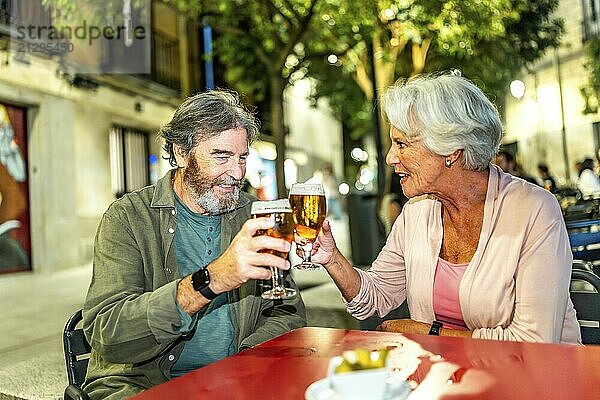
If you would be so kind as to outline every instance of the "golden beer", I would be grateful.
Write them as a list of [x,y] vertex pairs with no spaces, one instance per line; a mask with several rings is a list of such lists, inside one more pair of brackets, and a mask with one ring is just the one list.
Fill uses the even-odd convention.
[[295,226],[295,239],[299,253],[302,257],[302,262],[293,266],[297,269],[311,269],[320,268],[322,265],[311,261],[311,256],[313,245],[320,231],[326,216],[326,200],[323,184],[296,183],[292,185],[289,196],[290,203],[292,207]]
[[[294,239],[294,224],[292,214],[292,210],[288,199],[282,199],[270,201],[257,201],[252,204],[251,214],[254,218],[263,217],[269,217],[274,223],[272,228],[261,230],[257,230],[255,236],[266,235],[277,238],[281,238],[291,243]],[[272,288],[262,293],[262,297],[268,299],[282,299],[292,297],[296,295],[296,289],[285,288],[285,282],[282,270],[274,267],[270,267],[272,274],[271,280],[272,284]],[[283,252],[270,249],[264,249],[259,251],[277,255],[282,258],[287,258],[287,252]]]
[[[291,243],[294,239],[294,223],[291,210],[283,212],[267,212],[254,214],[254,218],[261,217],[267,217],[273,220],[275,224],[272,228],[265,230],[257,230],[256,236],[265,235],[277,238],[281,238]],[[282,258],[286,258],[288,253],[267,249],[259,251],[261,252],[265,252],[276,255]]]
[[296,233],[303,238],[311,242],[315,240],[326,217],[326,200],[324,195],[312,194],[290,194],[289,198],[293,211],[293,217],[296,228]]

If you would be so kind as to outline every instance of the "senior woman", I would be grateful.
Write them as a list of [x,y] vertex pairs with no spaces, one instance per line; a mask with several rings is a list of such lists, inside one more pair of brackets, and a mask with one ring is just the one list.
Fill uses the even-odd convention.
[[403,192],[410,200],[394,223],[386,244],[367,272],[357,269],[339,252],[326,220],[315,247],[313,261],[322,263],[342,293],[350,313],[358,319],[364,319],[376,313],[383,317],[407,299],[411,319],[384,321],[380,327],[384,331],[432,334],[515,341],[581,343],[580,331],[569,293],[572,256],[560,208],[553,195],[541,188],[505,173],[491,162],[498,149],[502,134],[502,127],[497,110],[476,86],[456,72],[438,75],[420,76],[389,89],[384,98],[384,110],[391,124],[391,146],[386,158],[401,182]]

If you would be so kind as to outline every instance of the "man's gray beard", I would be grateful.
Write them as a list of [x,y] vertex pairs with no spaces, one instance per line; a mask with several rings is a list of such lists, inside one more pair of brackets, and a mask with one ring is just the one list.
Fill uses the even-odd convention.
[[[192,155],[189,160],[188,164],[183,173],[183,178],[184,184],[195,202],[209,215],[216,215],[231,211],[236,207],[239,200],[241,181],[229,176],[219,179],[208,179],[201,171],[196,160]],[[221,197],[217,196],[212,190],[212,188],[221,184],[230,185],[235,186],[234,191],[230,193],[226,193]]]
[[240,190],[239,188],[235,188],[234,192],[226,194],[223,198],[219,199],[219,197],[214,193],[210,189],[200,194],[194,193],[194,198],[198,205],[204,209],[209,215],[216,215],[231,211],[235,208],[239,200]]

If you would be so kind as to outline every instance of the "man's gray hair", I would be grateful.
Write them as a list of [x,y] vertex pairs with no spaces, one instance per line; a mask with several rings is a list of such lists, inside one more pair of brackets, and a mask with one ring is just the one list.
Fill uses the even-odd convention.
[[254,114],[240,102],[239,96],[235,91],[218,89],[208,91],[189,97],[177,108],[171,121],[166,124],[160,129],[159,134],[164,140],[163,148],[169,156],[169,163],[173,166],[177,166],[173,145],[176,144],[180,146],[186,156],[201,142],[216,136],[227,130],[238,128],[246,129],[249,145],[259,136],[259,123]]
[[410,139],[420,137],[427,148],[434,153],[446,157],[459,149],[463,150],[463,166],[468,170],[482,170],[486,169],[498,150],[503,133],[500,117],[496,108],[480,89],[467,79],[461,76],[459,71],[455,70],[449,73],[421,75],[412,78],[403,83],[397,84],[389,88],[383,97],[383,108],[391,124],[402,132]]

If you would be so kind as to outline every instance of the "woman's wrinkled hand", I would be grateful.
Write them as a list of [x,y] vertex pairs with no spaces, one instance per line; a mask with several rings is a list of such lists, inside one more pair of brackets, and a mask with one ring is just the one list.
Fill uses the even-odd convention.
[[[325,220],[322,226],[322,228],[318,236],[313,245],[311,256],[311,261],[324,265],[328,264],[332,260],[334,252],[336,251],[337,247],[331,231],[331,227],[328,220]],[[298,245],[297,254],[301,257],[302,255],[302,251]]]

